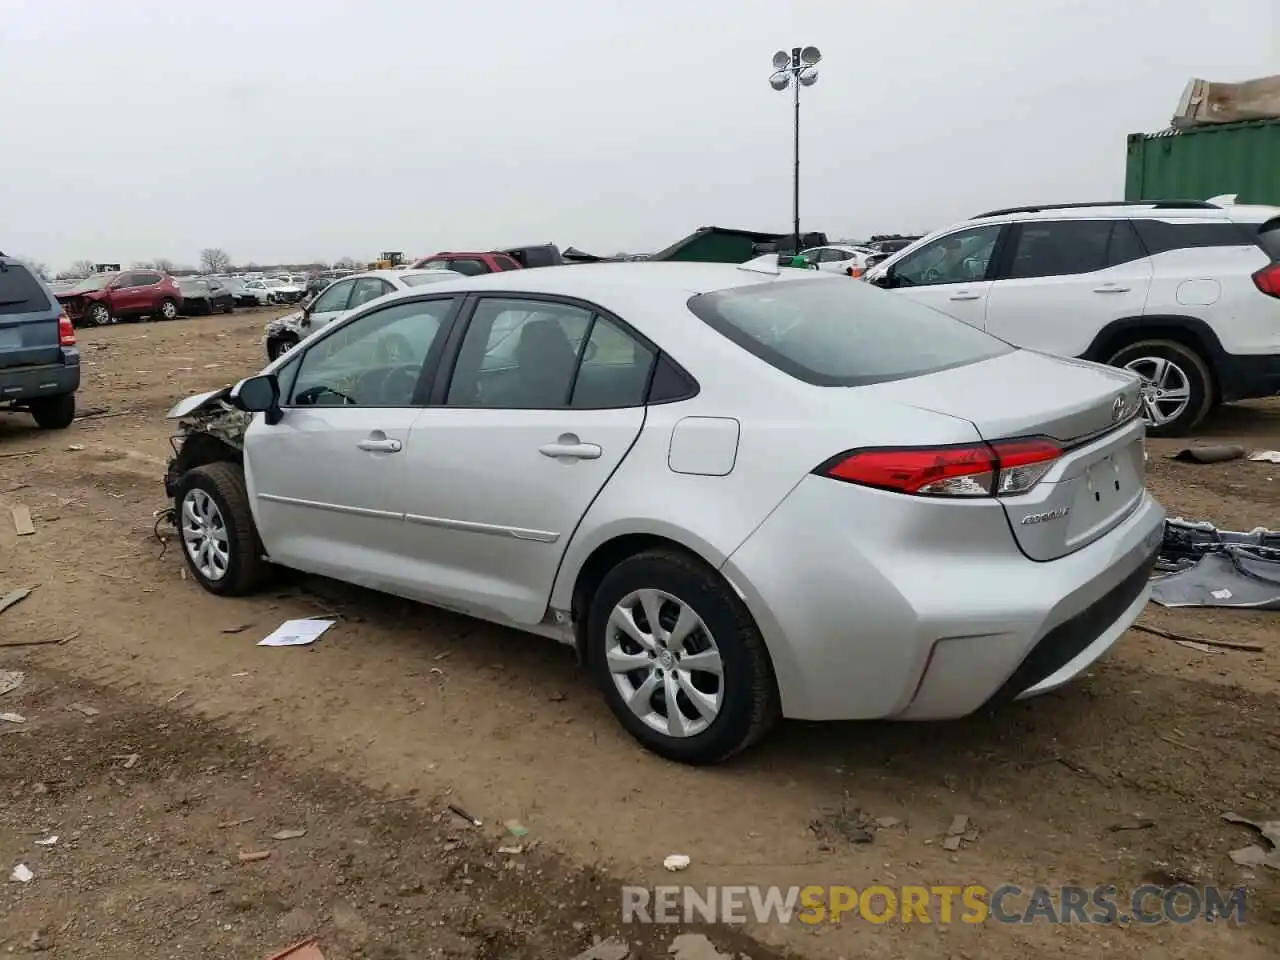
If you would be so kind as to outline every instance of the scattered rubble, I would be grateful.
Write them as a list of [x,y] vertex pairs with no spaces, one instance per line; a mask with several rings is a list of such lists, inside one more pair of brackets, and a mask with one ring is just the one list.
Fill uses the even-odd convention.
[[0,696],[10,693],[18,689],[25,682],[25,673],[21,671],[0,670]]

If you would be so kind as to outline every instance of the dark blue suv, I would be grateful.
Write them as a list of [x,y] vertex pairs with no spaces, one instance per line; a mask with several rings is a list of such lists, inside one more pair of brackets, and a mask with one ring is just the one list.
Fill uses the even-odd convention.
[[49,287],[23,263],[0,253],[0,408],[29,412],[41,427],[55,429],[67,428],[75,418],[75,394],[80,384],[80,358],[73,327]]

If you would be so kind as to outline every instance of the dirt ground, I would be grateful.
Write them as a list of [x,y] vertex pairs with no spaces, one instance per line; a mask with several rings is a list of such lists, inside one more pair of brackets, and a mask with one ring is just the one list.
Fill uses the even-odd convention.
[[[1146,621],[1184,634],[1262,644],[1263,652],[1201,652],[1134,631],[1082,681],[999,713],[948,724],[785,724],[757,750],[720,769],[685,769],[645,754],[617,727],[569,651],[524,635],[324,580],[293,576],[257,598],[218,600],[183,577],[178,545],[158,543],[153,531],[171,426],[161,418],[175,399],[233,381],[263,365],[263,311],[232,316],[84,331],[83,411],[100,411],[63,432],[41,433],[23,416],[0,414],[0,595],[23,586],[34,591],[0,616],[0,642],[72,636],[65,644],[0,648],[0,670],[24,670],[25,683],[0,698],[0,709],[26,718],[0,727],[0,951],[68,957],[261,958],[314,934],[328,958],[570,958],[601,937],[621,936],[643,957],[663,957],[680,928],[622,924],[618,885],[673,883],[661,862],[671,852],[692,858],[681,884],[946,884],[1217,885],[1247,888],[1245,923],[1054,925],[867,923],[698,928],[728,957],[890,958],[1070,956],[1275,957],[1280,949],[1280,871],[1236,866],[1227,854],[1257,839],[1222,813],[1280,820],[1280,620],[1268,613],[1148,610]],[[1236,529],[1280,525],[1280,466],[1243,461],[1203,467],[1165,460],[1177,444],[1151,442],[1150,485],[1170,512]],[[1222,409],[1204,433],[1255,447],[1280,448],[1280,401]],[[254,644],[284,619],[324,612],[339,622],[312,648],[267,649]],[[843,808],[883,820],[867,842],[848,842],[833,811]],[[941,843],[955,814],[968,815],[977,837],[951,853]],[[8,510],[29,507],[36,533],[18,537]],[[18,862],[35,872],[31,883],[2,882]],[[446,809],[451,802],[483,821],[477,828]],[[518,821],[529,835],[513,837],[505,822]]]

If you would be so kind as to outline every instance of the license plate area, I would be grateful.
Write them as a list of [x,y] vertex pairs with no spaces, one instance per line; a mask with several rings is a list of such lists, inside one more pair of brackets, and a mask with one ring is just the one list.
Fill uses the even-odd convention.
[[14,326],[15,327],[0,328],[0,350],[9,350],[21,348],[23,344],[22,328]]
[[1141,495],[1144,485],[1144,450],[1141,440],[1136,440],[1092,462],[1079,479],[1072,514],[1070,537],[1072,541],[1092,538],[1106,528],[1119,522]]

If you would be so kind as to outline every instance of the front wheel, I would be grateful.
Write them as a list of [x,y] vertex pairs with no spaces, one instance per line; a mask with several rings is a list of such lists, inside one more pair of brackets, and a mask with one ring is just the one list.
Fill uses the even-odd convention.
[[76,407],[74,393],[55,396],[38,398],[30,402],[30,411],[38,426],[45,429],[64,429],[70,426],[75,418]]
[[297,337],[288,333],[286,333],[269,339],[267,343],[267,349],[269,360],[274,361],[294,348],[299,342]]
[[1212,378],[1206,363],[1195,350],[1177,341],[1169,340],[1147,340],[1124,346],[1109,359],[1108,364],[1130,370],[1142,378],[1142,409],[1150,435],[1158,437],[1177,437],[1187,435],[1201,422],[1213,405],[1214,395]]
[[95,302],[90,304],[85,314],[85,318],[89,326],[104,326],[110,323],[112,318],[111,312],[109,308],[106,304],[99,302]]
[[205,590],[218,595],[236,596],[250,593],[264,581],[268,569],[252,518],[242,468],[235,463],[217,462],[190,469],[179,481],[175,504],[175,514],[188,569]]
[[713,764],[727,759],[762,738],[781,715],[775,679],[765,643],[748,610],[719,574],[694,558],[675,551],[655,550],[627,558],[606,575],[591,602],[587,627],[589,661],[609,707],[626,730],[646,748],[668,759],[689,764]]
[[164,298],[159,305],[159,314],[162,319],[169,321],[176,319],[179,312],[176,302],[168,298]]

